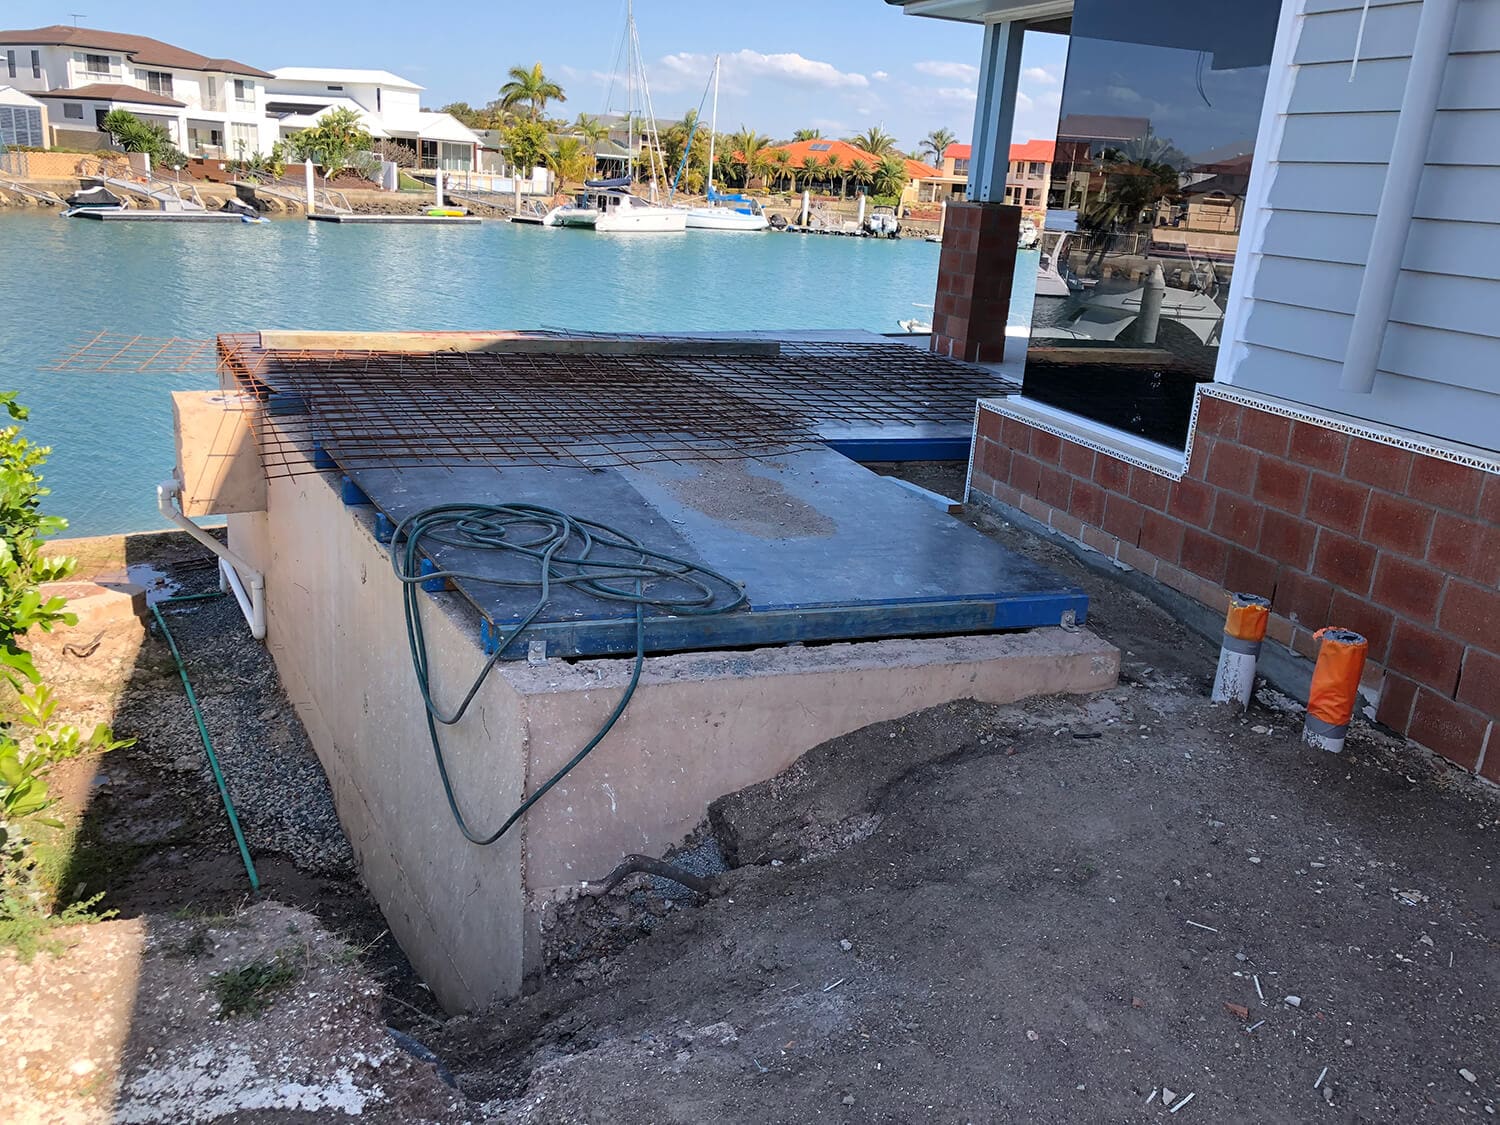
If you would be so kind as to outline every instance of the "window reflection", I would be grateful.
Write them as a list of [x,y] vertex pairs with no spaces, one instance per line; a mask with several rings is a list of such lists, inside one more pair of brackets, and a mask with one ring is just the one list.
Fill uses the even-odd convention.
[[1281,0],[1131,0],[1076,0],[1046,222],[1038,257],[1036,294],[1024,384],[1026,395],[1165,444],[1184,446],[1194,384],[1213,379]]

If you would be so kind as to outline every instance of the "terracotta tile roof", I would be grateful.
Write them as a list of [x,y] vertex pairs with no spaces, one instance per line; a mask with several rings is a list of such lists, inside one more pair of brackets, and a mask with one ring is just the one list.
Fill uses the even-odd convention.
[[187,70],[220,72],[271,79],[271,73],[228,59],[207,57],[148,37],[63,25],[51,25],[41,28],[0,31],[0,45],[61,46],[84,50],[117,52],[129,57],[134,64]]
[[34,97],[46,99],[93,100],[121,102],[179,108],[184,107],[186,103],[146,90],[122,84],[108,83],[98,83],[78,87],[35,93]]
[[941,171],[921,161],[907,157],[903,158],[907,174],[909,180],[917,180],[934,178],[942,175]]
[[1021,161],[1053,163],[1055,159],[1056,142],[1051,140],[1029,140],[1022,145],[1011,145],[1009,155],[1011,161]]
[[[1036,161],[1048,163],[1054,162],[1056,142],[1047,140],[1029,140],[1022,145],[1010,145],[1009,156],[1010,161]],[[949,145],[944,151],[943,155],[945,159],[949,158],[959,160],[971,158],[972,145],[955,143]]]

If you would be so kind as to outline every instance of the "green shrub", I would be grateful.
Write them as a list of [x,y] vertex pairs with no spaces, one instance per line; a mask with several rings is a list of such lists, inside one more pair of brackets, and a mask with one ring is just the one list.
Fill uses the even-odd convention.
[[[62,826],[47,814],[56,802],[48,787],[46,775],[62,761],[123,746],[102,723],[87,736],[76,727],[55,721],[56,699],[38,673],[30,653],[21,646],[31,628],[49,631],[57,624],[77,623],[61,597],[44,598],[38,584],[64,578],[74,570],[74,559],[43,555],[42,540],[66,528],[66,521],[40,513],[40,499],[47,494],[39,471],[50,450],[28,442],[17,424],[28,416],[13,393],[0,393],[0,403],[13,423],[0,430],[0,691],[6,698],[0,718],[0,941],[15,945],[25,954],[35,949],[39,934],[54,925],[80,921],[79,911],[71,907],[58,916],[51,913],[51,897],[37,877],[35,828]],[[86,914],[97,899],[81,905]]]

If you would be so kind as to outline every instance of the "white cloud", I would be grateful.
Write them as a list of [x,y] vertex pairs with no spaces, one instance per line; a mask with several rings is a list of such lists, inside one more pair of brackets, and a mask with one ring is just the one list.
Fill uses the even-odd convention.
[[977,83],[979,75],[979,68],[968,63],[935,60],[923,60],[913,64],[915,70],[928,76],[950,81],[970,83]]
[[[868,88],[871,80],[862,73],[842,71],[829,62],[811,59],[794,52],[768,54],[746,49],[722,55],[721,82],[725,89],[741,93],[747,92],[749,81],[756,78],[769,78],[800,86],[831,90],[856,90]],[[659,60],[654,85],[665,91],[676,90],[706,81],[712,67],[712,58],[708,55],[684,52],[664,56]]]
[[890,77],[887,71],[880,70],[872,72],[871,79],[879,81],[885,81]]
[[1059,82],[1058,76],[1046,67],[1040,66],[1026,67],[1021,73],[1021,80],[1032,84],[1048,86],[1055,85]]

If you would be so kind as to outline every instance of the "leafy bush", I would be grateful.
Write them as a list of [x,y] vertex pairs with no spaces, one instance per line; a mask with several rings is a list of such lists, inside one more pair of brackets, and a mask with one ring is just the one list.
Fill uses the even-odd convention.
[[[29,652],[21,646],[29,629],[49,631],[57,624],[76,624],[76,616],[67,612],[62,597],[44,598],[38,584],[64,578],[74,570],[75,560],[42,554],[42,539],[66,528],[66,520],[41,514],[40,499],[47,494],[39,471],[51,449],[36,446],[21,435],[19,424],[28,414],[11,393],[0,393],[0,401],[12,423],[0,430],[0,689],[8,698],[0,722],[0,941],[15,944],[25,954],[36,948],[37,935],[50,926],[81,920],[76,908],[52,916],[47,894],[36,878],[35,826],[61,827],[47,812],[56,804],[45,777],[56,765],[88,753],[102,752],[124,745],[102,724],[86,736],[75,726],[54,722],[57,700],[40,676]],[[82,905],[86,913],[96,899]]]
[[899,204],[900,196],[892,194],[886,194],[882,195],[870,195],[867,200],[868,205],[872,207],[881,206],[895,207]]
[[289,151],[302,160],[313,159],[322,165],[324,179],[329,180],[353,165],[358,155],[369,150],[374,141],[364,126],[358,113],[344,106],[326,111],[314,126],[294,134],[285,141]]
[[188,157],[175,147],[166,128],[160,124],[145,122],[125,109],[116,109],[109,112],[101,123],[103,130],[126,152],[140,152],[149,155],[154,167],[180,167],[188,164]]
[[371,151],[382,160],[394,163],[399,168],[416,168],[418,163],[418,153],[414,147],[394,139],[384,138],[375,142]]

